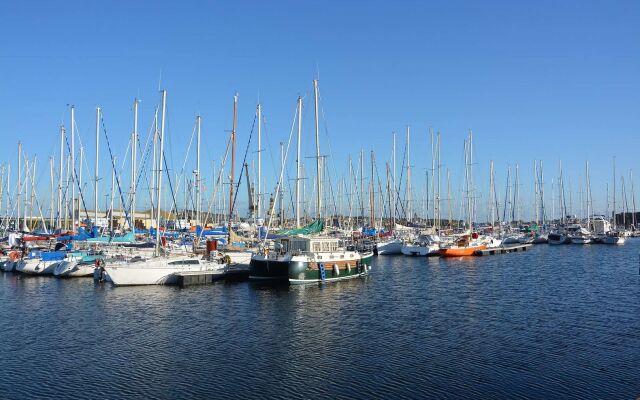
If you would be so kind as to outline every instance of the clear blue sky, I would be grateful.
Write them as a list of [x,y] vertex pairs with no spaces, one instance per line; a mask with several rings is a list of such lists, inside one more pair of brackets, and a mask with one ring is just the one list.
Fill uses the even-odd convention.
[[[463,139],[470,127],[474,132],[479,188],[487,187],[488,160],[495,159],[498,183],[504,186],[507,164],[521,163],[523,195],[531,190],[533,159],[543,159],[548,182],[556,174],[560,158],[577,194],[577,182],[584,176],[584,160],[592,161],[592,188],[597,207],[603,211],[605,183],[611,180],[611,158],[616,154],[619,171],[640,173],[637,154],[640,129],[640,5],[638,1],[547,1],[525,2],[499,1],[403,1],[153,2],[7,1],[0,3],[0,160],[16,163],[16,141],[23,140],[28,155],[39,154],[41,184],[49,179],[43,160],[57,152],[59,123],[68,124],[68,103],[76,106],[78,124],[86,147],[93,148],[94,107],[101,105],[116,153],[122,154],[131,128],[131,104],[135,96],[141,97],[140,126],[144,133],[150,125],[160,77],[168,93],[170,157],[174,168],[180,169],[196,113],[203,116],[203,162],[220,159],[231,124],[232,95],[239,92],[239,154],[243,153],[258,99],[264,104],[271,154],[266,154],[265,172],[273,176],[270,157],[278,158],[278,143],[288,135],[298,94],[304,95],[311,106],[311,80],[319,74],[322,100],[334,164],[344,170],[348,153],[375,150],[380,164],[390,156],[391,133],[412,126],[415,187],[422,187],[421,176],[429,164],[428,127],[442,131],[443,164],[453,170],[455,188],[460,189]],[[312,115],[310,106],[305,110],[305,154],[312,154]]]

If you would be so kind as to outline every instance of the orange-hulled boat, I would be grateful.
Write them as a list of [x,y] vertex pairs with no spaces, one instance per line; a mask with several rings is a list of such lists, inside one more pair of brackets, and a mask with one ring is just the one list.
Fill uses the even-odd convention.
[[469,235],[466,235],[457,240],[454,245],[444,248],[440,249],[440,256],[445,257],[449,257],[472,256],[477,251],[486,249],[487,245],[479,241],[477,241],[478,237],[477,233],[474,233],[473,236],[474,242],[471,241]]

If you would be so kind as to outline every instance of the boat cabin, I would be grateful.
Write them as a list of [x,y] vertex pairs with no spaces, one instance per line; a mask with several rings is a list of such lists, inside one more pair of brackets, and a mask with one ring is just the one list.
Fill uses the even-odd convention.
[[329,253],[338,251],[340,247],[340,239],[324,237],[320,238],[300,237],[288,237],[280,239],[281,251],[285,253],[288,252],[295,252]]

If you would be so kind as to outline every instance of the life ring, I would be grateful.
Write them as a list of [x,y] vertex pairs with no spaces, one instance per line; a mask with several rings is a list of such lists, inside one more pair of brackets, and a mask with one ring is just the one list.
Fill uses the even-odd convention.
[[17,251],[11,251],[8,256],[10,260],[15,261],[20,258],[20,253]]

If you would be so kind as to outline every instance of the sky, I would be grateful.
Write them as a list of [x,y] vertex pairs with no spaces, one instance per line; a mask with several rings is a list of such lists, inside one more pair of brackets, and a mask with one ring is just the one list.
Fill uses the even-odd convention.
[[[391,158],[392,131],[398,134],[398,170],[403,161],[406,127],[410,125],[414,196],[419,199],[430,160],[429,128],[441,132],[442,172],[451,171],[453,194],[461,199],[464,172],[463,141],[471,128],[474,135],[474,175],[479,197],[487,198],[490,160],[495,162],[497,191],[503,196],[508,166],[519,164],[523,203],[532,202],[534,160],[543,160],[547,194],[563,163],[566,191],[570,180],[576,214],[580,186],[585,186],[585,162],[589,160],[595,211],[606,211],[606,184],[612,185],[612,160],[615,155],[618,174],[624,174],[630,197],[629,171],[640,174],[637,152],[640,127],[640,2],[636,1],[392,1],[338,1],[218,2],[212,1],[96,2],[4,1],[0,5],[0,161],[16,169],[18,140],[29,158],[37,154],[39,198],[48,198],[49,156],[59,157],[59,125],[69,126],[69,105],[75,105],[77,127],[88,158],[83,176],[93,176],[95,107],[101,106],[112,149],[119,161],[124,157],[132,127],[132,99],[140,98],[140,135],[145,139],[160,99],[159,88],[167,90],[167,156],[171,171],[178,173],[187,157],[186,172],[195,167],[195,152],[186,155],[196,115],[202,116],[202,155],[204,186],[211,189],[211,163],[222,158],[232,124],[233,95],[238,93],[238,172],[254,123],[256,103],[264,107],[263,173],[266,193],[274,189],[279,163],[279,143],[289,139],[298,95],[303,97],[303,156],[311,174],[314,150],[312,79],[319,79],[321,116],[321,153],[329,158],[334,177],[348,176],[348,155],[375,152],[380,177],[385,177],[385,163]],[[103,146],[99,173],[101,198],[110,188],[109,154]],[[255,162],[257,146],[253,135],[248,162]],[[289,177],[295,176],[292,154],[287,161]]]

